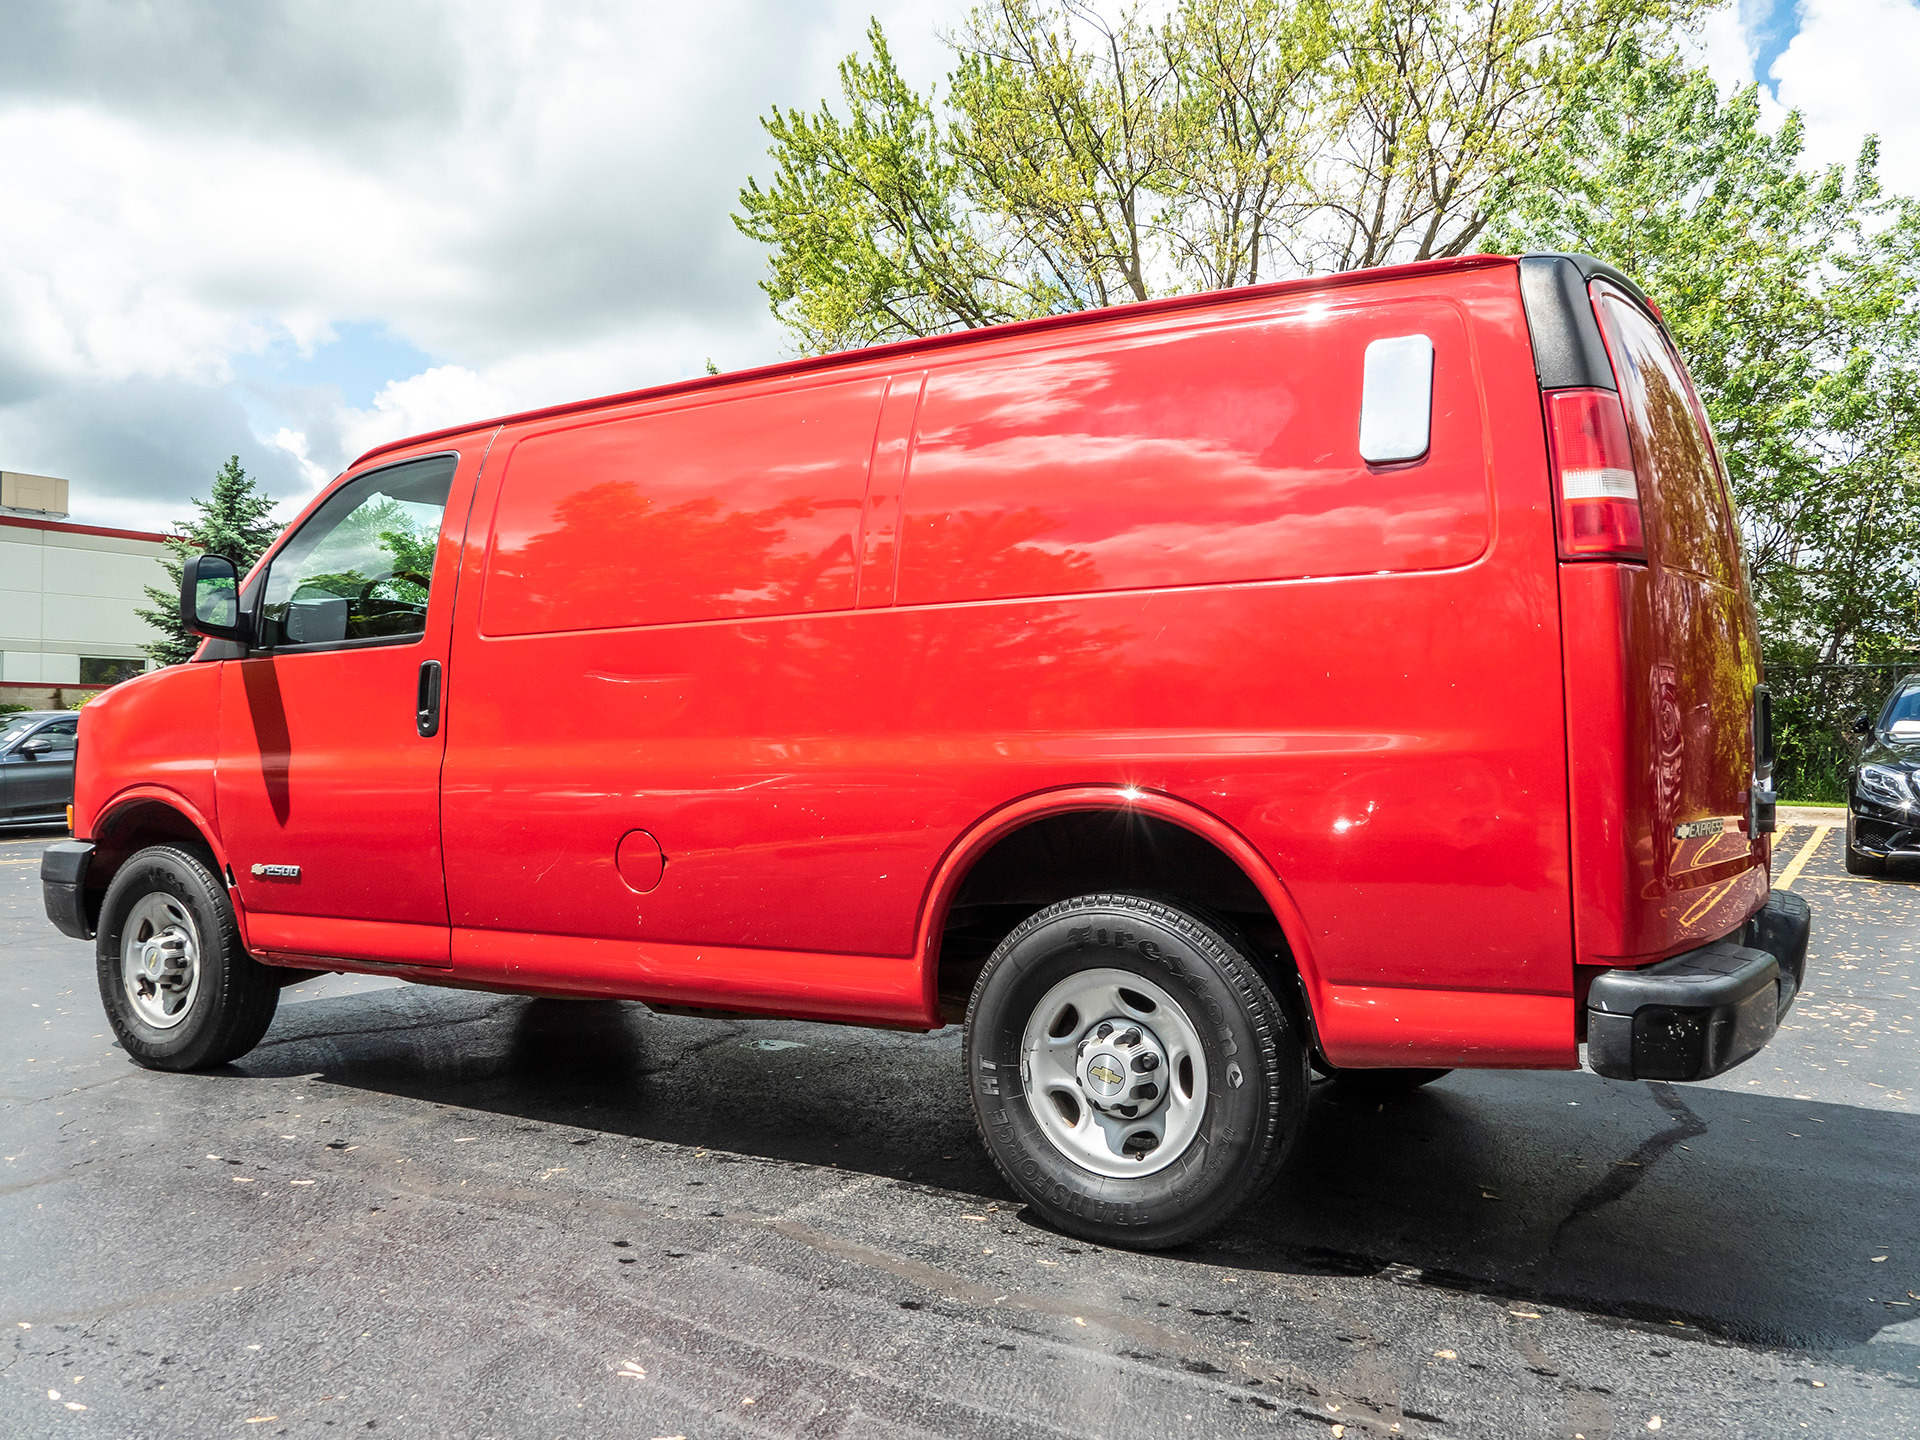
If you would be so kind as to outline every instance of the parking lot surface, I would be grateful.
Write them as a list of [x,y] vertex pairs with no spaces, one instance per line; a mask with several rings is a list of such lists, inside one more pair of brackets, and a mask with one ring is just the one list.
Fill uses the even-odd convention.
[[1266,1198],[1208,1244],[1153,1256],[1089,1246],[1029,1221],[974,1139],[954,1029],[923,1037],[789,1022],[728,1023],[653,1014],[640,1005],[532,1000],[334,976],[288,990],[263,1046],[226,1071],[182,1077],[138,1070],[113,1043],[97,998],[90,945],[60,937],[41,915],[36,861],[50,835],[0,838],[0,1433],[12,1436],[1221,1436],[1920,1435],[1919,883],[1846,877],[1837,833],[1800,826],[1782,835],[1775,872],[1815,905],[1809,986],[1774,1044],[1748,1065],[1703,1086],[1627,1084],[1583,1073],[1455,1073],[1401,1104],[1352,1106],[1319,1095],[1288,1172]]

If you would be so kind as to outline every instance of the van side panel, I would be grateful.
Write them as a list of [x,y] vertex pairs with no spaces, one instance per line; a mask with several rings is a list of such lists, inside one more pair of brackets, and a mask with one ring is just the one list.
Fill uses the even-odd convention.
[[[1434,307],[1459,327],[1436,338],[1436,396],[1471,375],[1463,417],[1436,409],[1432,464],[1471,469],[1475,516],[1458,551],[1383,551],[1375,572],[1338,579],[1224,580],[1217,550],[1206,562],[1215,581],[550,634],[482,635],[476,620],[486,568],[471,545],[452,669],[444,809],[456,970],[499,984],[480,932],[553,935],[605,974],[602,941],[687,947],[786,952],[793,986],[822,953],[896,958],[903,980],[917,987],[937,955],[916,949],[933,874],[962,834],[1021,796],[1100,784],[1166,793],[1217,817],[1258,851],[1298,919],[1289,938],[1315,999],[1323,1043],[1335,1063],[1449,1063],[1462,1058],[1460,1018],[1478,1006],[1505,1017],[1472,1052],[1475,1064],[1573,1064],[1574,1046],[1560,625],[1544,440],[1516,272],[1510,264],[1376,284],[1365,296]],[[1123,346],[1145,331],[1256,324],[1324,301],[1265,296],[1209,312],[1117,320],[1064,337],[1083,351],[1101,332]],[[1268,361],[1306,411],[1345,413],[1318,444],[1357,446],[1358,384],[1294,373],[1282,348]],[[1031,364],[1066,341],[1054,334],[995,339],[913,358],[931,393],[945,366]],[[620,837],[636,827],[654,835],[668,858],[657,889],[634,891],[614,866]],[[1348,508],[1380,509],[1407,477],[1349,468]],[[779,963],[735,971],[734,997],[772,996]],[[1192,478],[1187,460],[1162,471],[1144,440],[1130,460],[1177,492]],[[917,445],[905,480],[908,513],[933,513],[920,498]],[[1284,516],[1285,494],[1266,490],[1247,501]]]
[[505,636],[853,608],[858,538],[868,467],[885,381],[869,378],[649,409],[623,416],[576,419],[515,436],[494,515],[490,563],[479,625],[485,634]]
[[[940,367],[927,381],[906,497],[899,603],[914,604],[1268,579],[1437,569],[1469,563],[1487,547],[1490,516],[1481,412],[1462,311],[1445,300],[1365,294],[1200,329],[1146,331],[1057,346],[1015,361],[991,358]],[[1415,464],[1368,465],[1355,448],[1356,404],[1370,342],[1424,334],[1448,360],[1433,377],[1430,453]]]

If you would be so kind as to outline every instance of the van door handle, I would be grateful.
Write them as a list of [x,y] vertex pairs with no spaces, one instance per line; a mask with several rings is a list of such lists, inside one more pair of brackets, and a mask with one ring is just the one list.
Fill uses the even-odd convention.
[[416,718],[417,731],[421,737],[433,737],[439,728],[442,666],[438,661],[430,660],[421,663],[418,680]]

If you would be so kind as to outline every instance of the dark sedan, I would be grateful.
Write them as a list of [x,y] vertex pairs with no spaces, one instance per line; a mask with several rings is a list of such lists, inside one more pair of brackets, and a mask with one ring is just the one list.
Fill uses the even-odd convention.
[[1888,858],[1920,858],[1920,673],[1905,677],[1895,688],[1877,720],[1863,714],[1855,723],[1855,730],[1862,738],[1862,748],[1849,780],[1845,866],[1849,873],[1860,875],[1882,874]]
[[68,711],[26,711],[0,716],[0,827],[63,823],[73,794],[78,714]]

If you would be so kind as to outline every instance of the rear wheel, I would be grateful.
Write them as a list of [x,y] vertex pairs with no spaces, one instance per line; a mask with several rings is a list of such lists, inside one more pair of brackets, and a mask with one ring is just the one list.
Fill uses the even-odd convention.
[[1009,1184],[1059,1229],[1103,1243],[1158,1249],[1191,1241],[1222,1225],[1271,1182],[1305,1115],[1307,1047],[1249,957],[1217,930],[1178,907],[1125,894],[1065,900],[1029,918],[1000,944],[978,978],[970,1003],[966,1051],[973,1105],[986,1147]]
[[98,984],[110,1023],[125,1050],[137,1063],[152,1069],[182,1071],[219,1066],[243,1055],[262,1038],[275,1013],[280,985],[279,974],[249,957],[240,942],[231,902],[219,880],[197,855],[175,846],[156,846],[136,853],[117,872],[102,902],[96,954]]

